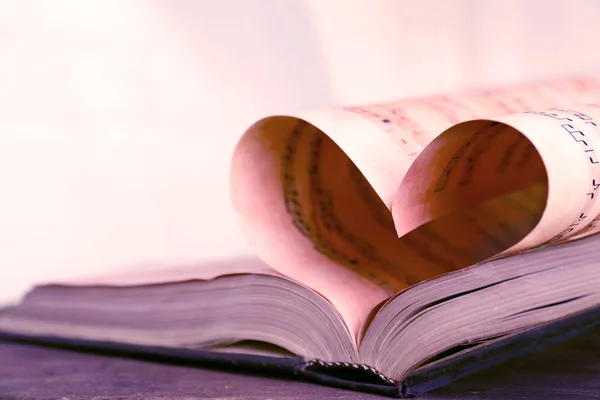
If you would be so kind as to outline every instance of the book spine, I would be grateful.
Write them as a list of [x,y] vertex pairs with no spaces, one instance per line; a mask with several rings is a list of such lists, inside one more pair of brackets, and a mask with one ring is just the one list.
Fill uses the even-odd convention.
[[365,364],[342,362],[326,362],[318,359],[314,359],[307,362],[304,366],[305,369],[315,368],[326,373],[328,369],[337,371],[341,369],[349,369],[358,371],[369,374],[373,377],[380,379],[382,383],[395,386],[399,385],[399,382],[386,376],[374,368]]

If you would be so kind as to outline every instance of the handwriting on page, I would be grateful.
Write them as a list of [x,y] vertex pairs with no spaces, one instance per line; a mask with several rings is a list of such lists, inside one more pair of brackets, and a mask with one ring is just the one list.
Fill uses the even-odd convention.
[[[409,171],[405,180],[413,185],[402,184],[393,205],[394,221],[400,236],[430,222],[442,226],[436,220],[468,208],[474,213],[478,206],[478,220],[489,222],[488,227],[481,231],[481,235],[487,235],[489,240],[501,238],[512,246],[503,250],[501,246],[496,246],[503,254],[537,246],[546,246],[598,232],[600,220],[600,127],[592,116],[600,113],[600,109],[582,107],[587,111],[564,109],[552,109],[511,115],[494,120],[475,120],[456,125],[436,139],[436,143],[422,152]],[[520,220],[519,230],[513,234],[499,223],[493,223],[494,214],[510,216],[513,226]],[[414,182],[420,182],[422,190],[414,190]],[[470,228],[465,225],[459,228],[466,232]],[[486,201],[489,206],[481,208]],[[492,214],[485,211],[494,209]]]
[[[312,242],[315,250],[337,263],[351,269],[360,275],[383,287],[391,285],[377,268],[364,268],[361,264],[368,260],[379,266],[385,264],[376,247],[362,238],[358,237],[346,227],[347,221],[338,217],[336,207],[340,197],[332,193],[331,182],[323,181],[324,167],[330,167],[323,162],[324,141],[331,141],[305,121],[299,121],[294,130],[289,134],[282,158],[282,169],[283,193],[286,210],[297,230]],[[337,157],[325,154],[329,161],[339,162]]]
[[389,104],[374,104],[363,107],[348,107],[344,109],[363,116],[377,124],[389,135],[408,156],[416,157],[430,141],[442,131],[454,124],[474,117],[476,113],[468,103],[448,96],[436,96],[431,98],[417,99],[409,99]]
[[[302,123],[289,135],[282,161],[285,205],[295,227],[313,243],[313,248],[333,261],[350,269],[380,286],[404,287],[441,272],[457,269],[499,253],[512,246],[533,229],[541,216],[546,195],[544,166],[532,143],[521,133],[505,124],[489,121],[478,129],[465,131],[462,138],[454,139],[452,145],[445,146],[448,157],[437,158],[436,164],[427,165],[427,169],[439,177],[432,193],[443,194],[434,205],[435,197],[428,198],[425,209],[433,213],[417,224],[400,231],[402,236],[399,240],[392,230],[394,221],[388,209],[350,159],[322,132],[310,124]],[[354,109],[362,115],[380,119],[390,135],[399,128],[388,116],[399,118],[399,111],[377,113],[370,109]],[[592,160],[596,160],[595,153],[578,129],[563,128]],[[462,114],[438,111],[444,119],[461,118],[467,111]],[[402,141],[407,148],[419,145],[413,135],[414,142]],[[421,271],[411,270],[411,264],[420,265]],[[463,238],[454,237],[451,233],[459,230]],[[583,121],[586,115],[579,113],[578,118]],[[435,107],[429,102],[423,102],[429,108]],[[444,106],[444,99],[437,101]],[[566,118],[565,124],[573,122]]]
[[[532,142],[519,131],[506,124],[493,121],[482,121],[476,130],[475,121],[453,127],[452,140],[442,147],[441,152],[419,167],[417,161],[413,167],[425,174],[412,182],[422,181],[425,176],[436,177],[426,192],[410,191],[426,197],[406,204],[421,204],[420,209],[408,206],[402,216],[392,215],[354,164],[333,141],[313,125],[300,121],[288,137],[282,157],[282,181],[286,210],[297,230],[310,240],[314,249],[336,263],[346,267],[382,287],[394,287],[398,289],[443,272],[457,269],[502,252],[517,243],[537,225],[542,215],[547,194],[544,165]],[[581,231],[582,225],[589,225],[599,212],[594,208],[600,187],[600,166],[594,143],[588,139],[590,132],[597,134],[599,128],[594,120],[584,113],[565,110],[553,110],[534,113],[559,122],[562,132],[576,144],[587,161],[590,177],[587,198],[576,219],[566,228],[545,244],[553,244]],[[356,107],[353,111],[380,121],[389,134],[398,133],[401,112],[392,108],[380,112]],[[467,107],[460,113],[444,111],[440,108],[437,115],[448,120],[462,118],[468,111]],[[401,142],[407,149],[416,149],[415,154],[421,153],[416,134]],[[422,104],[430,109],[447,103],[440,97],[434,107],[429,101]],[[421,220],[415,219],[419,212],[425,212]],[[420,270],[410,269],[412,264],[420,266]],[[452,232],[461,232],[461,237],[453,236]],[[394,226],[401,238],[394,234]]]
[[[333,141],[313,126],[300,122],[293,131],[289,133],[281,159],[282,188],[287,213],[298,232],[310,240],[313,249],[336,263],[354,271],[359,275],[384,288],[389,287],[396,291],[433,276],[465,266],[465,249],[460,248],[437,231],[425,228],[399,240],[396,234],[391,213],[355,165]],[[412,265],[419,265],[420,269],[413,269]]]
[[[301,233],[313,242],[316,250],[324,254],[343,265],[351,265],[356,264],[356,260],[328,246],[315,225],[314,221],[309,217],[306,208],[305,201],[306,193],[302,193],[302,186],[298,179],[296,171],[298,161],[297,159],[299,150],[301,135],[307,128],[308,124],[303,121],[299,121],[296,127],[290,134],[287,141],[285,151],[282,155],[282,172],[284,201],[286,209],[292,219],[292,223],[298,230]],[[318,147],[313,142],[312,157],[313,164],[309,166],[310,179],[314,184],[315,178],[319,174],[318,152]],[[319,202],[326,205],[331,200],[321,191],[316,192],[323,197]]]
[[[498,176],[508,173],[520,173],[521,187],[526,186],[539,177],[543,167],[540,163],[534,166],[530,165],[534,159],[535,149],[527,139],[519,133],[502,124],[493,121],[484,125],[471,134],[454,153],[443,169],[434,188],[435,194],[447,190],[448,185],[452,183],[452,189],[461,191],[460,195],[462,199],[477,197],[481,200],[479,195],[483,195],[487,198],[492,197],[502,191],[506,185],[514,186],[514,175],[504,175],[507,179],[498,182]],[[466,186],[473,184],[477,185],[477,192],[468,192]],[[528,180],[521,174],[525,170],[531,175]]]
[[[494,198],[525,190],[545,181],[545,168],[532,143],[517,130],[507,125],[494,121],[481,120],[466,122],[455,126],[443,134],[419,156],[407,174],[396,195],[395,225],[399,235],[405,234],[425,223]],[[545,202],[545,197],[536,199],[536,215]],[[503,208],[505,203],[499,203],[492,206],[498,209]]]
[[591,226],[584,228],[589,234],[593,228],[592,222],[599,216],[590,214],[600,195],[600,162],[597,151],[588,135],[600,135],[600,128],[592,117],[581,112],[571,110],[553,109],[548,111],[532,112],[531,113],[544,116],[559,121],[562,129],[568,135],[581,147],[582,156],[586,158],[588,166],[589,180],[589,189],[586,195],[586,200],[577,219],[573,222],[561,232],[543,245],[548,245],[556,243],[566,238],[579,227],[589,224]]
[[389,210],[373,190],[365,178],[354,164],[348,158],[348,167],[350,179],[356,190],[356,193],[365,204],[370,211],[373,219],[376,222],[384,229],[393,232],[395,228]]
[[550,88],[522,87],[508,91],[500,89],[489,90],[469,91],[451,96],[445,96],[441,95],[417,99],[407,99],[391,103],[377,104],[362,106],[346,107],[345,110],[359,114],[372,121],[388,134],[409,157],[415,157],[440,133],[455,124],[468,120],[487,116],[509,114],[545,107],[549,107],[553,104],[546,94],[542,93],[541,89],[547,90]]
[[[406,154],[411,157],[416,157],[423,147],[414,138],[420,134],[420,127],[401,113],[401,111],[394,108],[388,108],[382,112],[374,106],[369,108],[365,107],[349,107],[345,109],[357,113],[377,123],[385,132],[389,134]],[[401,127],[408,125],[406,131],[402,131]]]

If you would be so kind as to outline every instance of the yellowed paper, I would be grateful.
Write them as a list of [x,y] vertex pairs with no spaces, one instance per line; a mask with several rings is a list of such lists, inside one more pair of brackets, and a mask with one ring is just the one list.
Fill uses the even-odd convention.
[[[357,340],[361,325],[372,308],[392,294],[420,281],[508,252],[514,252],[552,240],[574,223],[584,205],[590,179],[577,176],[586,165],[585,151],[552,116],[525,112],[569,107],[574,104],[600,103],[600,81],[591,76],[494,90],[476,91],[396,102],[265,118],[251,127],[239,142],[231,165],[231,191],[233,204],[248,240],[259,256],[274,269],[318,291],[331,301],[340,312]],[[572,126],[573,135],[586,124],[582,119]],[[571,237],[586,228],[582,225],[567,234]],[[562,166],[571,156],[574,160],[568,167]],[[590,223],[596,209],[590,209]],[[571,190],[571,195],[560,194],[564,190]],[[597,118],[595,110],[585,110]]]

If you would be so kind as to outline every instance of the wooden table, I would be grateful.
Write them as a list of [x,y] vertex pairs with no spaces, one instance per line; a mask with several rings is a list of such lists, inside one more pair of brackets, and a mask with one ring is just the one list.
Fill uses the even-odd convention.
[[[154,400],[165,399],[264,399],[383,399],[381,397],[324,387],[309,383],[238,374],[229,372],[160,364],[127,359],[0,342],[0,400],[25,399],[29,400],[46,399],[69,400],[80,399],[107,400],[144,399]],[[600,399],[600,330],[591,334],[556,347],[523,357],[463,379],[443,389],[430,393],[422,398],[431,399]]]

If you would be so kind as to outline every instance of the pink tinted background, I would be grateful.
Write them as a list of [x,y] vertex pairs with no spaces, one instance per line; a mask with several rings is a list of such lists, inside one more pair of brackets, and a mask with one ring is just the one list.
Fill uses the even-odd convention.
[[307,108],[376,101],[482,85],[491,85],[592,71],[600,67],[597,44],[600,3],[593,0],[503,0],[461,0],[444,2],[436,0],[253,0],[95,0],[0,0],[0,247],[0,303],[15,299],[34,282],[96,273],[142,262],[198,262],[250,254],[230,209],[227,178],[229,157],[239,136],[252,121],[266,114]]

